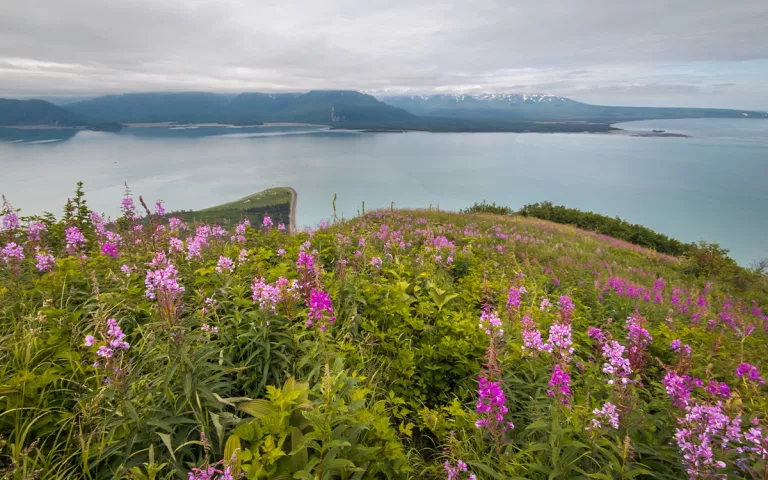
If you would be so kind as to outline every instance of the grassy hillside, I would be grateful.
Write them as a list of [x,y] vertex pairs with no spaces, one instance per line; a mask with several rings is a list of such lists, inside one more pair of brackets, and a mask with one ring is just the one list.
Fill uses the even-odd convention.
[[609,478],[765,478],[768,427],[766,277],[754,276],[745,285],[686,271],[679,259],[571,227],[533,218],[411,210],[379,211],[294,236],[258,225],[227,228],[164,218],[164,212],[138,219],[132,198],[123,198],[123,217],[108,226],[77,195],[63,219],[19,219],[7,203],[2,214],[0,274],[0,470],[7,478],[187,478],[191,479],[268,478],[344,479],[363,478],[536,479]]
[[227,226],[232,226],[246,219],[252,224],[257,226],[262,224],[264,216],[269,216],[275,225],[282,222],[286,227],[290,225],[290,208],[292,192],[289,188],[278,187],[265,190],[235,201],[196,211],[179,211],[165,214],[165,218],[177,217],[186,221],[197,223],[215,223]]

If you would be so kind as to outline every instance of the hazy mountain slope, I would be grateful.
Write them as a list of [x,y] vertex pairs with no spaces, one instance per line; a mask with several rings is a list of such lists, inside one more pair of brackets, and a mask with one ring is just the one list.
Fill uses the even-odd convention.
[[291,121],[330,124],[341,124],[347,122],[383,122],[414,119],[413,115],[403,110],[383,103],[371,96],[352,91],[311,91],[304,94],[291,93],[287,94],[245,93],[233,97],[208,93],[189,92],[185,93],[158,93],[110,95],[67,105],[73,112],[123,123],[140,122],[169,122],[192,123],[212,122],[233,123]]
[[39,100],[20,100],[0,99],[0,125],[5,126],[37,126],[41,125],[54,126],[86,126],[94,122],[88,119],[45,101]]
[[768,118],[768,113],[763,112],[721,109],[687,108],[624,107],[594,105],[578,102],[559,96],[539,94],[490,94],[468,95],[447,95],[440,94],[420,96],[385,96],[379,98],[386,103],[406,110],[418,116],[472,119],[500,119],[538,121],[582,121],[613,122],[634,120],[684,118]]

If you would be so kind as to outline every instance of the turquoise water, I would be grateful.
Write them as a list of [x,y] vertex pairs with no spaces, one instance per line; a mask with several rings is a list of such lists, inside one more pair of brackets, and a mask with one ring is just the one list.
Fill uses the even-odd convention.
[[636,130],[660,129],[688,134],[694,138],[644,138],[621,135],[478,133],[353,133],[302,126],[257,128],[202,127],[197,129],[129,128],[119,133],[83,132],[53,139],[39,133],[19,143],[0,142],[0,191],[25,214],[46,210],[59,213],[78,180],[84,181],[90,206],[114,216],[118,210],[124,182],[148,200],[164,199],[169,209],[197,209],[236,199],[271,186],[293,186],[298,192],[298,223],[309,226],[331,216],[333,193],[337,193],[339,214],[356,215],[363,199],[367,209],[386,207],[428,207],[456,210],[482,200],[517,207],[526,203],[546,200],[624,218],[686,241],[709,239],[731,249],[734,258],[744,264],[768,255],[768,120],[670,120],[621,123],[622,128]]

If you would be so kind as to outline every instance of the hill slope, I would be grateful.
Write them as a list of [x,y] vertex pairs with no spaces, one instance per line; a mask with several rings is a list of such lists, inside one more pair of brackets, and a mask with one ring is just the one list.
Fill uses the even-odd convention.
[[560,96],[541,94],[503,94],[449,95],[440,94],[420,96],[383,96],[379,99],[388,104],[402,108],[416,115],[430,117],[444,117],[465,119],[551,121],[580,121],[613,122],[654,119],[697,118],[768,118],[768,113],[764,112],[720,109],[696,108],[619,107],[593,105],[577,102]]
[[244,93],[233,97],[208,93],[158,93],[111,95],[71,104],[66,107],[76,113],[124,123],[154,122],[204,123],[208,122],[231,123],[274,122],[299,122],[329,124],[342,124],[352,122],[388,122],[415,119],[412,114],[378,101],[374,97],[352,91],[311,91],[303,94],[278,94]]
[[9,441],[0,443],[0,470],[13,479],[33,468],[40,479],[137,477],[174,478],[238,478],[372,478],[478,479],[631,478],[669,480],[683,478],[759,478],[763,471],[768,394],[764,379],[768,371],[767,277],[744,273],[739,281],[688,274],[687,262],[575,228],[529,218],[414,210],[379,211],[291,236],[273,229],[246,227],[228,232],[218,225],[190,224],[156,215],[139,220],[130,195],[122,200],[124,216],[109,224],[90,212],[78,194],[66,220],[19,226],[16,213],[6,204],[0,270],[0,409],[0,430]]
[[0,99],[0,126],[36,126],[40,125],[69,127],[80,126],[86,126],[93,122],[82,116],[48,102],[40,100],[24,100]]

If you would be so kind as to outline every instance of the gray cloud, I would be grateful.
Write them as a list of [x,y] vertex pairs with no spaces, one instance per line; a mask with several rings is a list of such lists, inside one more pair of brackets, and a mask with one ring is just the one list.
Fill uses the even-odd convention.
[[593,101],[615,101],[638,104],[684,104],[768,108],[768,3],[764,0],[646,0],[638,3],[609,0],[497,0],[414,2],[410,0],[329,0],[322,2],[247,0],[6,0],[0,3],[0,95],[22,96],[99,94],[132,91],[185,90],[237,91],[252,90],[305,90],[315,88],[350,88],[375,92],[496,91],[545,91]]

